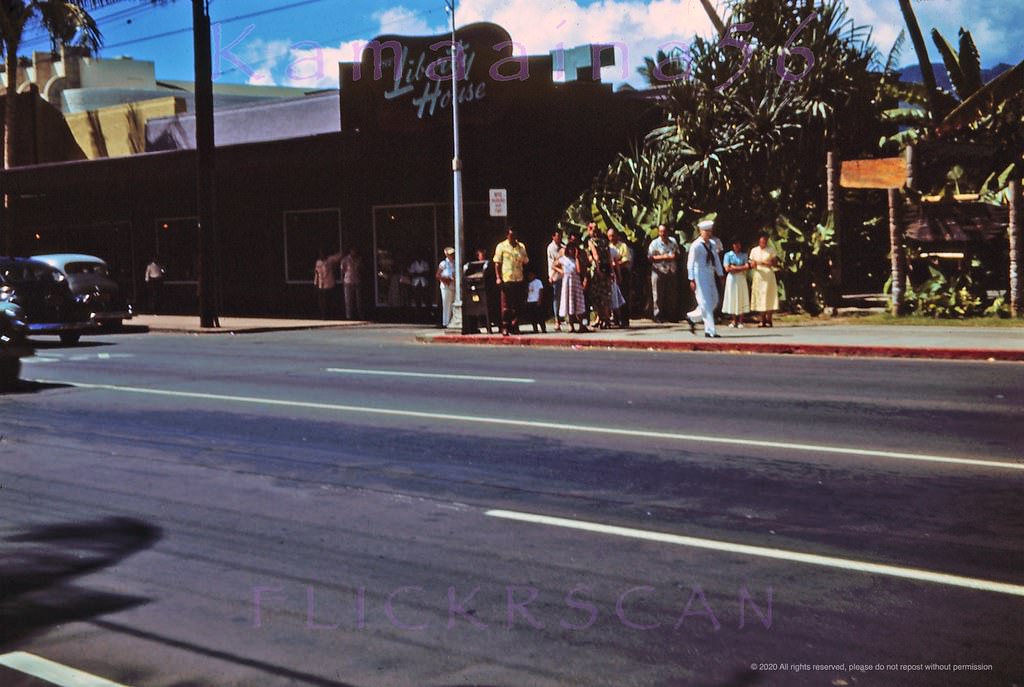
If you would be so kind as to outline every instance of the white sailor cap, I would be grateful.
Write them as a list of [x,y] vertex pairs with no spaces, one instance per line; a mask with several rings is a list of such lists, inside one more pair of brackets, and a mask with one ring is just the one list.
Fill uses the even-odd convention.
[[714,225],[714,220],[705,220],[698,223],[698,229],[702,231],[709,231],[713,229]]

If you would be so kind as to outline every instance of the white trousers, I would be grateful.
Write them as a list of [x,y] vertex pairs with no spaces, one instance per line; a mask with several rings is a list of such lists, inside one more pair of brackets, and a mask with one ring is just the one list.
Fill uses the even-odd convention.
[[716,286],[703,284],[698,279],[696,293],[697,307],[688,313],[687,317],[692,320],[703,320],[705,332],[713,336],[717,333],[714,316],[718,300],[718,292]]
[[442,327],[448,327],[453,315],[453,306],[455,298],[455,285],[449,286],[442,285],[440,289],[442,304]]

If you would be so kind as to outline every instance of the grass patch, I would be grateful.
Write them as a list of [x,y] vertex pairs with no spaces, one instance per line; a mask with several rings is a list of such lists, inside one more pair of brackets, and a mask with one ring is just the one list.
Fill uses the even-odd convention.
[[841,324],[846,325],[883,325],[985,328],[1024,328],[1024,319],[1018,318],[978,317],[963,319],[944,319],[913,315],[898,317],[888,313],[858,311],[845,313],[841,310],[838,317],[821,316],[815,317],[805,314],[794,314],[776,313],[776,319],[780,325],[788,326]]

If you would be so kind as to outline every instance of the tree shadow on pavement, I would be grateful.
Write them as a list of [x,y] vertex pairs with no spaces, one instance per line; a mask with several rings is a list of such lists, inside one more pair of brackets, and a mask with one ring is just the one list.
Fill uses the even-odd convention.
[[58,624],[88,619],[133,607],[148,602],[147,598],[96,591],[71,584],[74,579],[114,565],[129,556],[153,545],[162,536],[159,528],[138,520],[114,517],[98,521],[38,526],[0,540],[0,650]]

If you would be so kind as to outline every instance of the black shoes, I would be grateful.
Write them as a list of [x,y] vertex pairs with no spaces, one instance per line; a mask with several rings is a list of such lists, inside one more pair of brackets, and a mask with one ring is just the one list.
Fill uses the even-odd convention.
[[690,333],[695,335],[696,333],[696,323],[691,319],[690,319],[687,315],[686,320],[689,326]]
[[722,338],[721,335],[717,334],[705,333],[705,338]]

